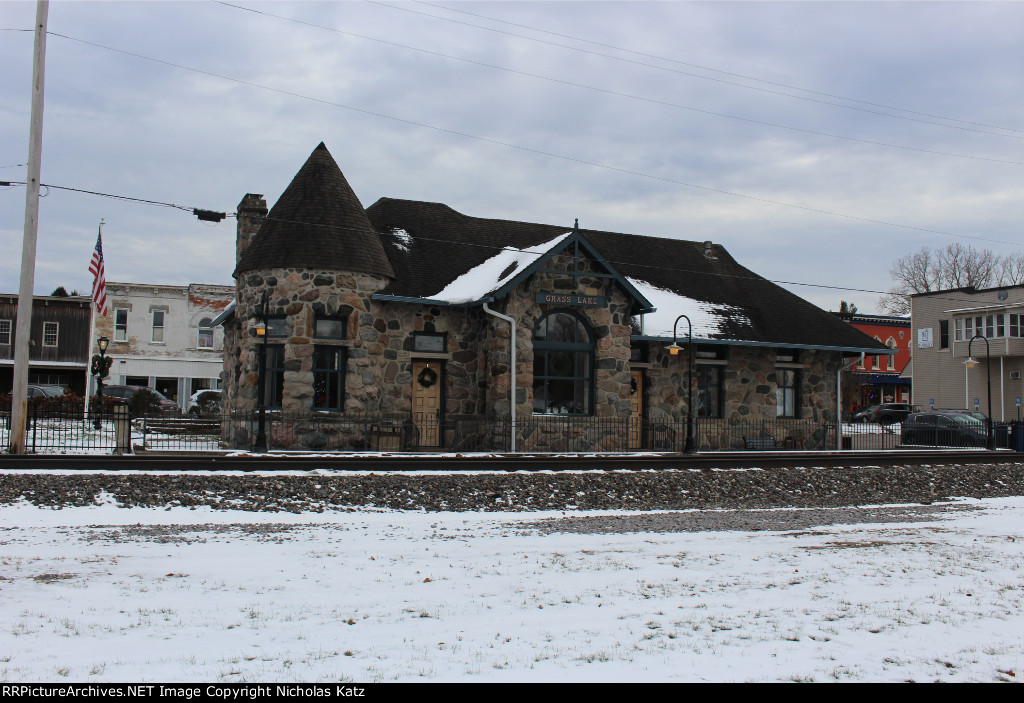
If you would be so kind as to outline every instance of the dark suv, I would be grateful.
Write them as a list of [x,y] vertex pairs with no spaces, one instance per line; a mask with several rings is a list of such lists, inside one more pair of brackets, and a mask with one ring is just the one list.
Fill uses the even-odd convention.
[[910,414],[901,426],[901,443],[911,445],[974,447],[987,447],[987,426],[985,422],[967,414],[951,411],[931,411]]
[[910,414],[920,411],[919,407],[904,403],[885,403],[875,407],[863,416],[863,422],[871,422],[886,425],[904,421]]

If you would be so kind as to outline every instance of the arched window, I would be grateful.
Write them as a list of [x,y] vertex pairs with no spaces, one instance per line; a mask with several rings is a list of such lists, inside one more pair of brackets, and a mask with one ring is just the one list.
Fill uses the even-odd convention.
[[533,413],[538,414],[579,415],[590,415],[593,411],[594,340],[589,325],[574,311],[554,311],[542,317],[535,326],[533,335],[534,357]]
[[212,349],[214,345],[214,336],[211,318],[203,318],[198,325],[198,341],[197,346],[201,349]]
[[[895,370],[895,355],[889,355],[887,358],[887,370]],[[890,336],[886,342],[886,346],[893,350],[897,350],[898,348],[896,340]]]

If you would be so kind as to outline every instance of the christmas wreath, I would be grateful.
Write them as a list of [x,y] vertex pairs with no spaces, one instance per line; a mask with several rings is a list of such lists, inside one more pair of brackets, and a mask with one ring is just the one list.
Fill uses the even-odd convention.
[[421,387],[428,388],[432,386],[437,382],[438,378],[437,372],[429,367],[425,367],[418,376],[417,380]]
[[638,393],[638,383],[636,377],[630,379],[630,394],[632,395]]

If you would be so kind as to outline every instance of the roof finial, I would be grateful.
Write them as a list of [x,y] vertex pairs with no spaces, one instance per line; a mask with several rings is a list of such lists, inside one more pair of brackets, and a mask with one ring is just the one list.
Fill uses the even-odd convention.
[[574,232],[578,232],[579,230],[579,223],[578,218],[575,218],[574,228]]

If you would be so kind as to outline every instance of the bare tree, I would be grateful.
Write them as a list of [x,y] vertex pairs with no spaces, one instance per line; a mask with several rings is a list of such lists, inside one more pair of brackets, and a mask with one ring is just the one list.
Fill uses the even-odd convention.
[[1024,255],[1000,257],[987,249],[979,250],[954,242],[941,249],[934,251],[926,247],[917,252],[897,259],[889,270],[895,286],[879,299],[879,307],[893,315],[905,315],[909,313],[909,296],[913,294],[966,287],[985,288],[994,285],[1009,285],[1008,280],[1018,277],[1024,283]]
[[1024,284],[1024,252],[1004,255],[1000,262],[999,272],[997,278],[997,285],[1008,286]]

